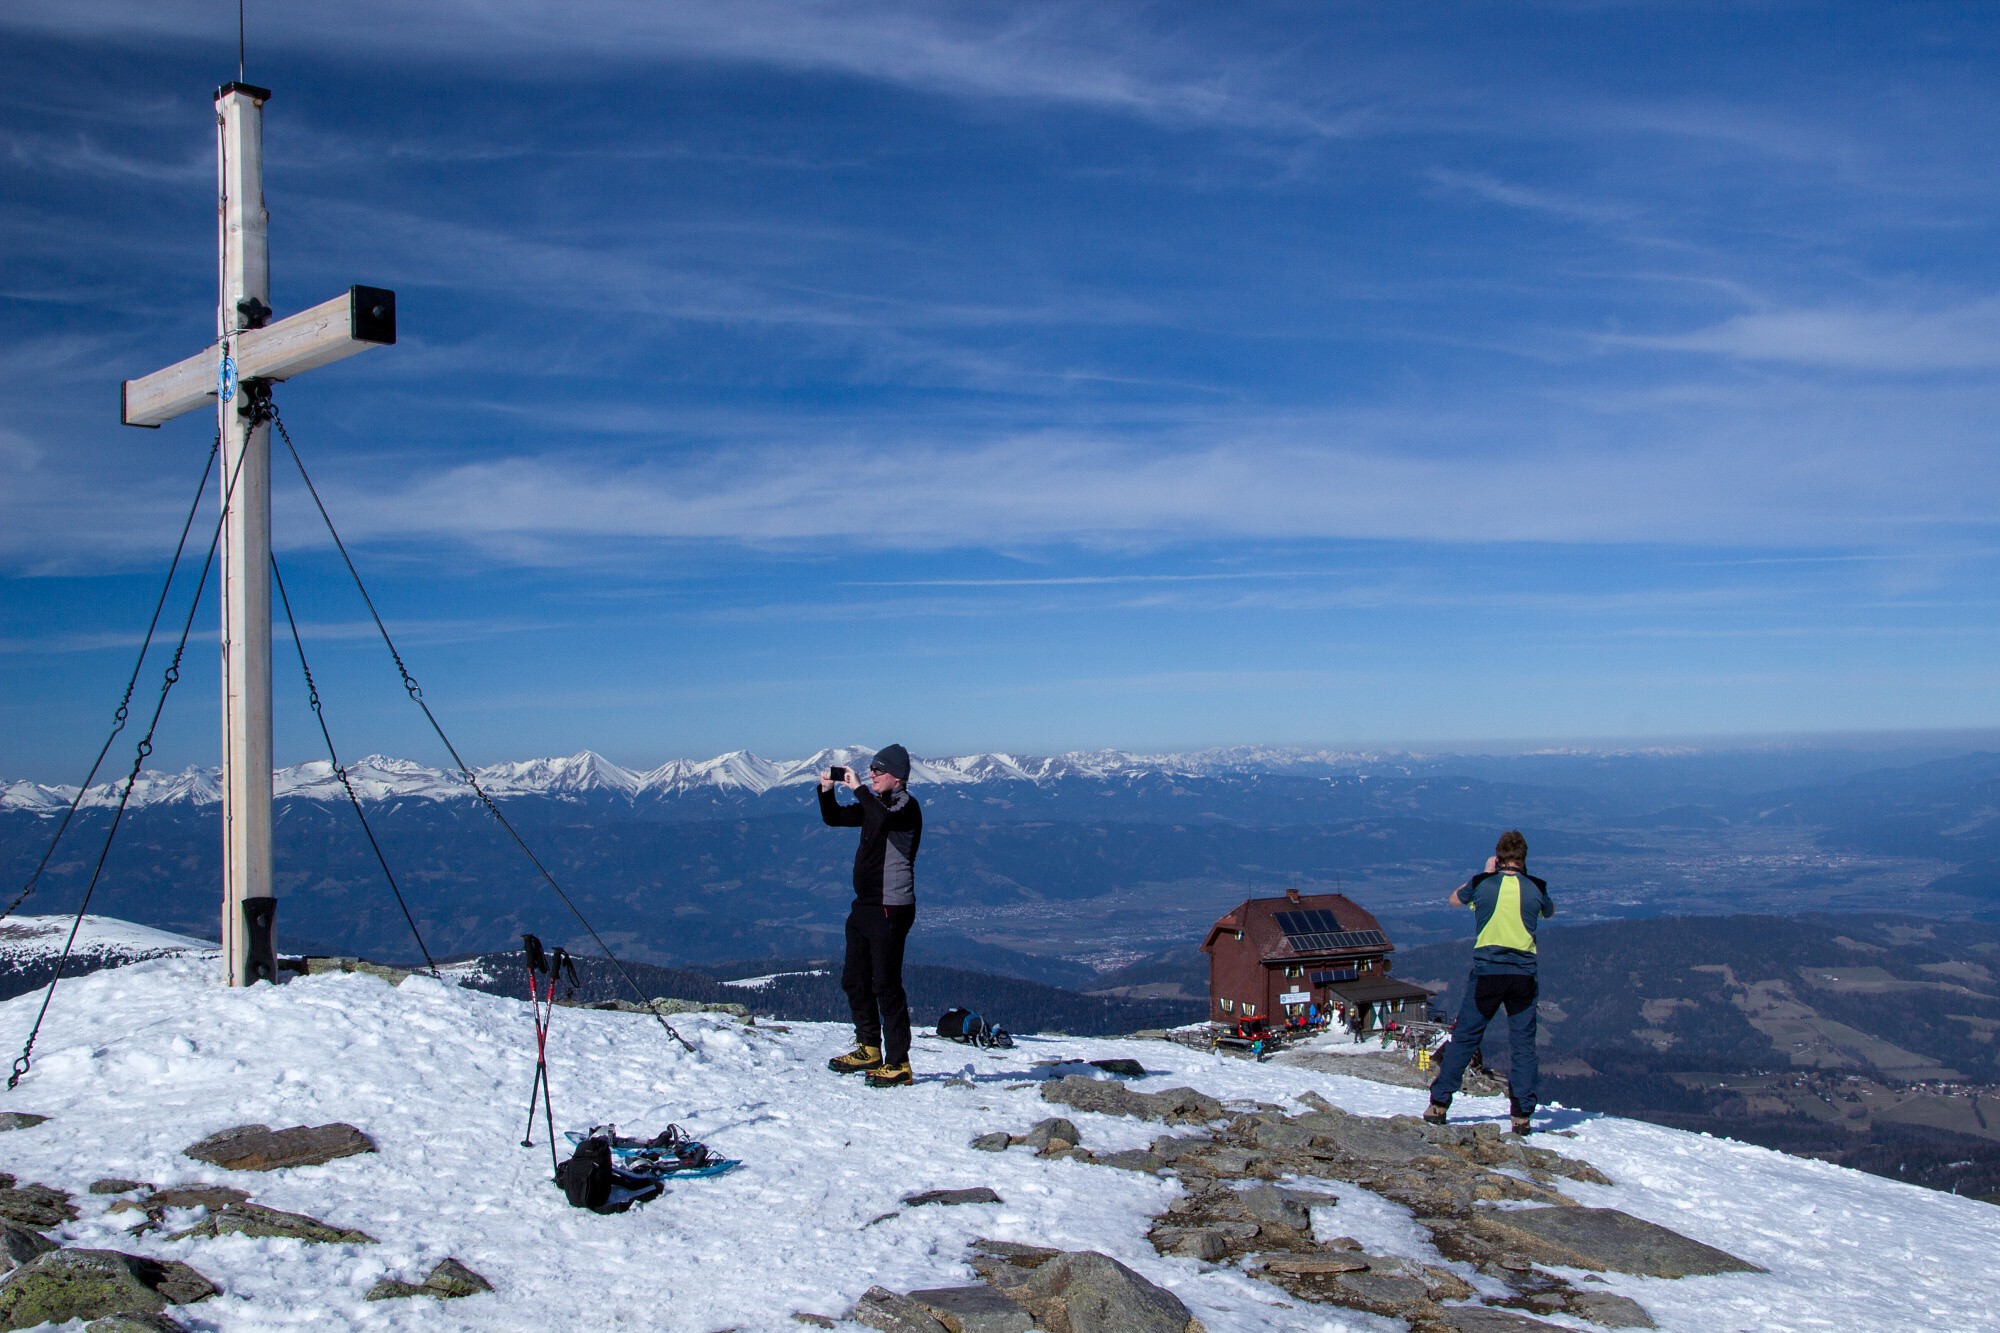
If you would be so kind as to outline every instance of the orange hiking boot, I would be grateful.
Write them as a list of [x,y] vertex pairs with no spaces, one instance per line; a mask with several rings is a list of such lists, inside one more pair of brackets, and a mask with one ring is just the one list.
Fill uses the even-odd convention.
[[884,1064],[877,1068],[868,1070],[864,1075],[867,1085],[872,1088],[880,1088],[913,1084],[914,1077],[912,1068],[907,1060],[893,1065]]
[[883,1066],[882,1051],[877,1047],[859,1044],[855,1049],[828,1061],[829,1070],[836,1073],[874,1072]]

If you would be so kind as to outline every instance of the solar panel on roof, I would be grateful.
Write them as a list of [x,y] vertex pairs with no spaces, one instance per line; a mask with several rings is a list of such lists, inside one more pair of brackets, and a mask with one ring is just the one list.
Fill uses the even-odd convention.
[[1313,953],[1387,946],[1386,936],[1380,930],[1344,931],[1332,912],[1322,909],[1275,913],[1275,918],[1292,949],[1298,953]]

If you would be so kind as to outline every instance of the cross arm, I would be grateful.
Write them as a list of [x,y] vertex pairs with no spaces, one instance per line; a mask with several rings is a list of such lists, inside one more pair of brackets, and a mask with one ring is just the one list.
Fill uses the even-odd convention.
[[[237,381],[281,381],[379,345],[396,343],[395,295],[384,289],[356,285],[345,294],[263,328],[244,330],[237,335]],[[174,365],[122,385],[122,421],[127,425],[153,427],[216,400],[220,375],[219,350],[213,347]]]

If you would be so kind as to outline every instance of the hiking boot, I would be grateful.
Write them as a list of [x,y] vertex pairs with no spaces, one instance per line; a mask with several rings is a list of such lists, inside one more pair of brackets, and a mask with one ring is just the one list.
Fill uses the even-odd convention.
[[856,1049],[827,1061],[829,1070],[836,1073],[872,1072],[880,1069],[883,1064],[882,1051],[877,1047],[859,1044]]
[[896,1064],[881,1064],[878,1068],[869,1069],[864,1075],[867,1085],[872,1088],[880,1088],[913,1084],[914,1077],[913,1071],[907,1060]]
[[1512,1113],[1510,1118],[1512,1134],[1519,1136],[1528,1136],[1531,1132],[1531,1114],[1519,1111]]
[[1430,1102],[1422,1116],[1425,1122],[1434,1125],[1444,1125],[1447,1121],[1448,1105],[1436,1102]]

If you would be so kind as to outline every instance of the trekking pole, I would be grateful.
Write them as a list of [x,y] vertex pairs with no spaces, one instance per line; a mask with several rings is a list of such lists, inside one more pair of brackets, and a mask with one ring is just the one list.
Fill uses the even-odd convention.
[[[563,948],[557,946],[550,958],[549,979],[546,1000],[547,1005],[542,1027],[544,1050],[548,1030],[552,1023],[557,978],[567,971],[572,998],[577,988],[577,974],[569,955]],[[549,1090],[545,1054],[541,1066],[544,1111],[553,1163],[555,1159],[555,1134],[552,1118],[552,1094]]]
[[[522,1147],[532,1147],[532,1122],[537,1103],[547,1091],[546,1048],[546,1030],[536,978],[538,974],[548,973],[548,962],[540,940],[531,933],[522,936],[530,992],[531,1010],[537,1040],[537,1058],[535,1076],[531,1086],[531,1098]],[[552,1000],[554,980],[551,976],[549,991]]]
[[546,1024],[542,1015],[541,998],[536,991],[534,979],[531,975],[531,1008],[533,1012],[537,1041],[537,1060],[535,1074],[531,1084],[531,1101],[528,1109],[526,1126],[520,1147],[532,1147],[532,1130],[533,1118],[538,1102],[545,1102],[548,1084],[545,1055]]

